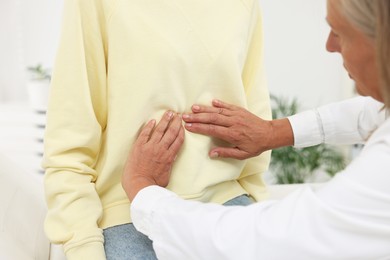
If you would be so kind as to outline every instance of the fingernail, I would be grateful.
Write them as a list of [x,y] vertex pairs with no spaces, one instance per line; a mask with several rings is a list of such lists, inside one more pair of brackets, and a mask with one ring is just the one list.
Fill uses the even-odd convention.
[[200,110],[200,106],[198,105],[193,105],[192,109],[193,107],[193,110]]
[[183,114],[182,117],[184,119],[188,119],[190,116],[187,114]]
[[216,152],[212,152],[210,155],[211,158],[215,158],[219,157],[219,154]]
[[173,114],[173,112],[172,111],[168,111],[167,113],[168,119],[172,118]]
[[187,127],[191,127],[192,125],[192,123],[186,123],[185,126]]

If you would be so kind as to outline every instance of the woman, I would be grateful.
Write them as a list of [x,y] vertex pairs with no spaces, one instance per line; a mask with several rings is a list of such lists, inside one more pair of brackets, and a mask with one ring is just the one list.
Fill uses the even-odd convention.
[[[360,97],[299,114],[287,119],[265,121],[238,107],[214,100],[213,107],[194,105],[192,114],[183,115],[187,130],[218,137],[230,142],[233,146],[215,148],[210,151],[210,157],[248,158],[267,150],[286,145],[307,146],[322,142],[337,143],[351,143],[365,141],[365,146],[360,155],[344,170],[317,192],[306,186],[282,200],[258,203],[245,207],[228,208],[217,205],[183,201],[170,192],[156,185],[165,186],[168,180],[170,168],[182,142],[180,120],[163,118],[156,128],[163,134],[153,133],[152,122],[144,128],[131,155],[122,182],[132,202],[132,215],[136,228],[151,238],[158,257],[162,259],[342,259],[390,259],[390,173],[390,120],[386,115],[390,105],[390,0],[327,0],[327,20],[331,28],[326,48],[331,52],[338,52],[342,55],[345,67],[356,83],[358,92],[366,97]],[[152,163],[141,164],[150,157],[149,147],[152,143],[155,150],[165,151],[167,162],[163,168]],[[140,149],[143,153],[141,159],[137,154]],[[155,139],[162,140],[162,145]]]
[[[64,24],[52,80],[45,138],[45,189],[48,207],[45,229],[50,241],[63,245],[68,260],[91,259],[95,260],[114,259],[156,259],[150,240],[136,230],[131,222],[129,207],[130,203],[121,185],[121,178],[129,151],[146,119],[160,116],[167,110],[188,111],[193,103],[209,104],[213,96],[220,96],[227,100],[241,105],[261,117],[272,118],[268,92],[265,84],[262,61],[262,22],[257,0],[247,0],[181,1],[78,0],[65,0],[64,5]],[[270,153],[245,161],[234,160],[214,161],[201,152],[213,145],[216,139],[188,133],[186,145],[177,159],[169,188],[183,198],[207,202],[241,204],[247,204],[263,198],[266,194],[261,175],[268,167]]]

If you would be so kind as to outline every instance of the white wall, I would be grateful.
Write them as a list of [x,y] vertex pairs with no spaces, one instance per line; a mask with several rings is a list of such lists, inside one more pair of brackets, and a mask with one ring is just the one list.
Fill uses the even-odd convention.
[[339,54],[331,54],[326,51],[325,45],[329,30],[326,20],[326,0],[260,0],[263,17],[265,44],[265,63],[269,88],[271,93],[279,96],[288,97],[296,97],[301,103],[302,108],[312,108],[333,101],[339,100],[349,95],[349,90],[344,88],[345,82],[345,73],[342,65],[342,61]]
[[58,40],[63,0],[0,0],[0,94],[0,102],[5,101],[27,100],[26,83],[27,76],[26,67],[41,63],[46,67],[52,67]]
[[[259,0],[263,9],[265,44],[265,61],[269,86],[271,93],[288,97],[297,97],[303,104],[305,109],[343,98],[347,93],[343,87],[344,77],[340,55],[327,53],[325,49],[325,43],[329,29],[325,21],[326,9],[325,0]],[[47,67],[52,67],[58,40],[63,0],[0,0],[0,101],[21,100],[26,100],[26,67],[41,62]]]

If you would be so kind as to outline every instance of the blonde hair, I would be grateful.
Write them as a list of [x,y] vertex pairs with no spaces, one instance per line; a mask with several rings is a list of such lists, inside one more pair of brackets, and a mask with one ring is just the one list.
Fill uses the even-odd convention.
[[386,108],[390,108],[390,0],[341,0],[341,7],[343,12],[347,19],[369,37],[372,38],[376,45],[376,52],[381,83],[381,90]]

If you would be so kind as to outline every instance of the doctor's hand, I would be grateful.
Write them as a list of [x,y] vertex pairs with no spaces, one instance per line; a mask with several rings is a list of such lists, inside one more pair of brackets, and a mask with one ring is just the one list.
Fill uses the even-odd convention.
[[167,111],[164,115],[161,120],[157,125],[155,120],[151,120],[144,127],[134,144],[128,158],[122,178],[122,185],[127,194],[128,198],[132,201],[138,192],[145,187],[153,185],[158,185],[164,187],[168,185],[173,164],[180,149],[184,141],[184,129],[182,125],[181,117],[171,111]]
[[223,102],[219,100],[213,100],[212,106],[192,105],[192,113],[182,115],[182,119],[186,122],[185,127],[190,132],[211,136],[218,138],[232,144],[232,147],[218,147],[214,148],[209,151],[209,156],[213,158],[218,157],[225,157],[239,159],[245,159],[256,156],[265,151],[283,146],[292,145],[294,141],[291,127],[288,119],[284,119],[267,121],[260,118],[243,108]]

